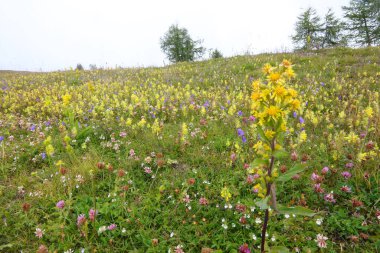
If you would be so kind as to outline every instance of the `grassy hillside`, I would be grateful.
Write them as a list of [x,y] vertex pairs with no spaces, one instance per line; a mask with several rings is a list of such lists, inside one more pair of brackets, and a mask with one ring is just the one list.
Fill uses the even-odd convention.
[[[0,72],[0,145],[1,149],[0,180],[0,252],[69,252],[150,252],[239,252],[239,248],[246,242],[252,251],[259,251],[264,211],[256,203],[260,198],[254,189],[256,183],[251,174],[255,160],[266,147],[260,144],[263,136],[258,133],[257,118],[253,117],[251,107],[252,82],[263,76],[262,68],[267,62],[275,66],[287,59],[292,62],[296,76],[289,84],[300,96],[301,110],[289,113],[283,148],[291,155],[278,157],[274,165],[280,176],[295,165],[304,164],[305,170],[292,176],[291,180],[285,183],[277,182],[277,200],[285,206],[302,206],[313,211],[316,215],[308,216],[271,212],[267,234],[267,246],[284,246],[292,252],[375,252],[380,250],[379,228],[380,111],[379,107],[380,47],[360,49],[338,49],[304,53],[245,56],[173,65],[162,68],[146,68],[40,73]],[[327,237],[325,250],[316,242],[317,234]]]

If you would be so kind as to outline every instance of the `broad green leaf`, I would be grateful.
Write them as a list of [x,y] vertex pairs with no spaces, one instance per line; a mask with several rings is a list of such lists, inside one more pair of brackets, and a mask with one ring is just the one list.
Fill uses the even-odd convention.
[[311,217],[315,215],[315,213],[311,210],[300,206],[292,207],[287,207],[282,205],[278,205],[277,208],[279,213],[282,214],[292,214],[296,215],[305,216]]
[[257,159],[254,159],[252,163],[251,162],[251,166],[254,168],[257,167],[261,165],[267,164],[268,162],[269,161],[259,158],[255,158]]
[[289,153],[283,150],[278,150],[274,152],[273,155],[274,157],[278,159],[287,158],[289,155]]
[[301,164],[298,164],[296,165],[286,172],[278,177],[276,180],[278,182],[285,182],[289,180],[295,175],[298,173],[299,173],[306,169],[305,165]]
[[284,246],[272,246],[274,247],[270,247],[269,252],[270,253],[288,253],[290,252],[289,249]]
[[270,196],[266,196],[265,198],[255,202],[255,203],[260,209],[264,210],[269,208],[268,201]]

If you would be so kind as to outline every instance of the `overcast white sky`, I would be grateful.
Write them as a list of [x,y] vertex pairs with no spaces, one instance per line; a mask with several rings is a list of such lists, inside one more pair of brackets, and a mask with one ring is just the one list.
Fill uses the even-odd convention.
[[297,16],[308,7],[314,7],[320,16],[324,15],[328,8],[332,8],[338,16],[342,15],[341,6],[348,5],[349,0],[250,0],[218,1],[196,0],[188,1],[172,0],[0,0],[0,69],[24,70],[35,71],[41,70],[46,71],[75,67],[78,62],[86,68],[91,64],[108,67],[160,66],[168,62],[160,48],[159,41],[170,25],[176,23],[181,27],[186,27],[193,39],[203,39],[203,45],[208,48],[217,48],[226,56],[242,54],[248,50],[254,53],[282,51],[292,49],[290,36],[293,32]]

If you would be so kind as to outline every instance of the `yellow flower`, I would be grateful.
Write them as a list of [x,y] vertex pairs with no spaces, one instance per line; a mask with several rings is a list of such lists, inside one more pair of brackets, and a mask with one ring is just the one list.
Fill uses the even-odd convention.
[[292,78],[295,77],[295,73],[293,69],[290,67],[286,69],[285,73],[288,78]]
[[282,65],[286,68],[287,68],[291,66],[291,62],[289,60],[285,59],[282,61]]
[[288,89],[288,94],[292,97],[294,98],[297,97],[298,93],[296,90],[292,89]]
[[224,187],[221,191],[221,197],[223,198],[228,202],[231,197],[232,196],[227,187]]
[[272,66],[269,64],[265,64],[262,70],[265,74],[267,74],[271,73],[272,69]]
[[366,117],[367,115],[370,119],[373,115],[373,109],[369,106],[365,109],[365,110]]
[[277,85],[279,86],[275,87],[274,91],[274,95],[279,98],[282,98],[287,95],[287,90],[281,85]]
[[50,144],[49,143],[46,147],[46,153],[48,156],[52,156],[54,153],[54,147]]
[[58,160],[60,161],[56,161],[58,162],[54,165],[59,166],[65,165],[64,164],[62,160]]
[[271,130],[267,130],[265,131],[265,135],[268,139],[272,139],[276,132],[275,132]]
[[276,106],[271,105],[268,109],[268,107],[266,108],[265,108],[264,112],[269,116],[274,117],[272,118],[276,118],[280,115],[281,111],[280,108],[279,108]]
[[307,135],[305,131],[302,131],[299,136],[299,142],[301,143],[305,141],[306,141],[307,137]]
[[62,96],[62,99],[63,103],[65,106],[69,104],[71,100],[71,98],[72,98],[70,94],[66,93],[66,94]]
[[276,72],[274,73],[270,73],[269,76],[269,81],[273,82],[277,82],[281,77],[280,73]]
[[300,101],[297,99],[295,99],[290,102],[290,103],[292,110],[296,110],[300,108]]
[[254,101],[256,101],[260,99],[261,97],[261,93],[259,92],[253,92],[251,95],[251,99]]

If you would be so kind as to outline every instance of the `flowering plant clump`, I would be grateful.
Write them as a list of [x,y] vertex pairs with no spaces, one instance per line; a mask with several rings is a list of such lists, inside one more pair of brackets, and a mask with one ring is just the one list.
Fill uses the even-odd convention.
[[[257,80],[252,83],[251,104],[251,113],[257,119],[256,130],[259,136],[259,140],[255,145],[255,149],[258,157],[254,160],[248,173],[253,174],[256,183],[253,187],[253,191],[263,200],[256,203],[263,209],[266,209],[262,232],[261,252],[265,252],[265,243],[266,231],[269,217],[268,202],[270,197],[271,206],[277,213],[283,210],[277,206],[277,198],[275,188],[275,180],[283,182],[289,180],[291,176],[303,170],[303,167],[295,167],[279,177],[279,170],[275,165],[275,160],[288,155],[283,147],[286,134],[288,130],[288,123],[290,116],[299,112],[301,103],[298,97],[298,92],[287,85],[290,80],[295,77],[291,62],[287,60],[283,60],[281,64],[275,67],[267,63],[262,70],[265,75],[266,80]],[[300,134],[300,142],[306,140],[306,134],[303,129]],[[306,214],[311,216],[311,213]]]

